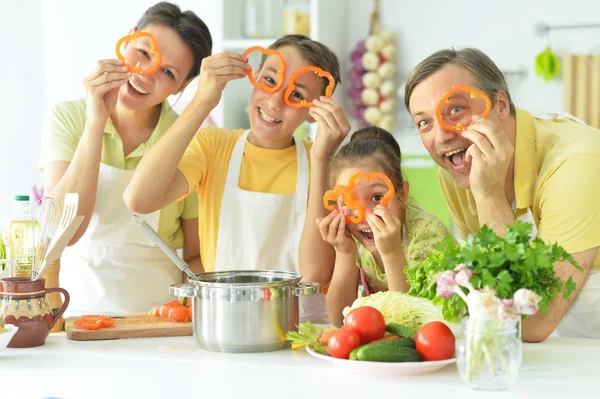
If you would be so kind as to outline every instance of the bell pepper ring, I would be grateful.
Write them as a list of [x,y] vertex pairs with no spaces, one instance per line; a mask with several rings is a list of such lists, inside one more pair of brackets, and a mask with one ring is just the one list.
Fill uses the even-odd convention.
[[347,192],[348,188],[346,186],[338,185],[332,190],[328,190],[324,195],[323,199],[325,208],[331,211],[334,211],[338,209],[335,204],[341,195],[344,199],[344,196]]
[[325,208],[332,211],[336,210],[335,205],[332,205],[331,202],[336,202],[340,195],[341,195],[347,207],[357,213],[357,215],[351,215],[346,217],[346,222],[357,224],[362,223],[365,219],[367,207],[354,196],[352,189],[356,187],[357,180],[362,179],[369,181],[379,179],[383,180],[388,187],[388,190],[380,201],[380,204],[387,206],[389,202],[394,196],[395,192],[393,184],[385,174],[376,172],[377,173],[357,173],[351,177],[348,186],[344,186],[338,185],[332,190],[327,191],[324,196],[324,204]]
[[446,124],[443,118],[441,112],[443,105],[447,103],[452,95],[458,91],[464,91],[468,92],[471,98],[480,98],[484,100],[486,105],[485,111],[481,115],[481,117],[486,117],[491,110],[491,102],[489,98],[485,93],[477,91],[470,86],[462,85],[458,85],[452,87],[446,94],[438,104],[436,111],[436,117],[441,127],[447,130],[463,131],[468,128],[460,123],[453,125]]
[[283,58],[280,53],[273,49],[266,49],[262,47],[258,46],[253,46],[244,51],[243,55],[247,57],[251,53],[255,51],[259,51],[262,55],[273,55],[277,57],[279,61],[279,66],[277,72],[277,82],[275,86],[271,86],[265,82],[257,82],[254,77],[252,67],[247,70],[249,80],[253,86],[265,92],[269,93],[273,93],[280,89],[284,83],[285,63]]
[[135,73],[141,75],[152,75],[158,70],[161,65],[162,61],[162,55],[158,49],[156,42],[153,36],[149,33],[140,31],[133,34],[122,37],[116,44],[116,53],[119,60],[125,62],[125,58],[121,52],[121,47],[123,43],[127,41],[131,41],[135,42],[138,38],[143,37],[148,37],[151,42],[151,49],[148,51],[156,56],[154,62],[150,68],[145,70],[140,69],[139,61],[135,66],[128,65],[128,72]]
[[290,78],[289,84],[285,92],[284,98],[285,104],[293,108],[300,108],[304,107],[308,108],[314,106],[313,102],[308,102],[304,99],[297,103],[291,102],[290,97],[292,93],[296,86],[295,81],[297,77],[303,74],[311,71],[315,73],[320,77],[327,78],[329,82],[324,95],[328,98],[332,96],[335,85],[335,80],[329,72],[325,71],[318,67],[314,66],[306,66],[295,71]]

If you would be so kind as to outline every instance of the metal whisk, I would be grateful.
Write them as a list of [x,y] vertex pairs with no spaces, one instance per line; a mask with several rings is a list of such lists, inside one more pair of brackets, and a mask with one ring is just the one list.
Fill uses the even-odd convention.
[[[31,206],[32,238],[32,242],[34,246],[34,251],[32,255],[32,274],[31,279],[34,280],[39,272],[38,268],[42,263],[48,247],[52,240],[59,223],[60,215],[60,203],[55,199],[48,196],[44,196],[38,201],[34,201]],[[39,237],[35,238],[39,231]]]

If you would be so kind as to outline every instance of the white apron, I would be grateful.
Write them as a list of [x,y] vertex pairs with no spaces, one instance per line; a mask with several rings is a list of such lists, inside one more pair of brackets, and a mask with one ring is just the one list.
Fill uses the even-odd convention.
[[[588,279],[576,298],[572,307],[554,331],[553,336],[571,337],[592,338],[600,339],[600,272],[596,271],[591,271]],[[562,112],[557,114],[547,114],[535,116],[539,118],[555,120],[560,119],[569,119],[585,125],[583,121],[566,112]],[[532,219],[523,220],[532,222],[535,226],[532,215],[528,209],[528,214],[522,217],[528,216]]]
[[[303,142],[294,138],[296,144],[298,171],[295,194],[279,194],[245,191],[238,186],[244,150],[249,132],[247,130],[236,142],[229,163],[221,206],[215,265],[215,271],[236,270],[273,270],[299,272],[299,244],[306,213],[309,179],[309,165],[307,153]],[[308,320],[314,323],[328,323],[325,294],[299,297],[300,309],[300,322]]]
[[[126,207],[122,196],[135,170],[122,170],[100,163],[96,201],[87,230],[76,244],[65,249],[60,260],[61,264],[59,277],[60,285],[70,293],[71,301],[65,315],[99,314],[120,314],[146,312],[152,308],[174,299],[169,293],[169,285],[183,282],[183,274],[168,258],[145,234],[132,219],[132,212]],[[158,226],[160,211],[145,215],[139,215],[156,231]]]

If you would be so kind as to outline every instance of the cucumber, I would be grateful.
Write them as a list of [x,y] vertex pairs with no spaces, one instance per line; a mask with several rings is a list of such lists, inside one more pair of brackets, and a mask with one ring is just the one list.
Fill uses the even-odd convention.
[[415,349],[408,347],[404,347],[384,346],[375,344],[371,345],[370,344],[360,347],[357,356],[358,360],[363,361],[392,362],[418,362],[422,360],[421,356]]
[[382,341],[371,343],[363,346],[371,345],[372,346],[395,347],[406,347],[415,348],[415,343],[414,339],[410,338],[406,338],[402,337],[402,338],[393,339]]
[[406,327],[398,323],[390,323],[386,324],[386,331],[392,334],[401,336],[402,337],[412,338],[416,335],[416,331],[412,328]]
[[349,356],[349,360],[358,360],[358,359],[357,355],[358,351],[361,347],[359,346],[350,352]]

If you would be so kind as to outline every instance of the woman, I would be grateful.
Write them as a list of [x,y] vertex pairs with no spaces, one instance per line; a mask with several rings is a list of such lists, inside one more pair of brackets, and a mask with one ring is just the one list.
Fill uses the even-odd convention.
[[[70,314],[143,312],[170,299],[168,285],[183,281],[182,273],[146,236],[134,222],[122,199],[123,193],[143,155],[168,129],[178,116],[169,106],[167,98],[182,91],[199,72],[202,59],[210,55],[212,44],[211,36],[206,24],[191,11],[183,12],[175,5],[163,1],[148,9],[131,33],[143,31],[152,35],[162,56],[159,69],[152,75],[130,74],[123,62],[114,59],[99,61],[91,74],[84,81],[87,98],[59,104],[52,110],[45,125],[40,167],[44,173],[44,187],[47,194],[62,201],[65,193],[74,192],[79,194],[79,214],[86,217],[61,259],[60,285],[69,291],[71,297]],[[172,248],[183,248],[183,256],[195,273],[203,271],[199,253],[197,196],[174,203],[143,217]],[[125,50],[149,57],[141,46]]]

